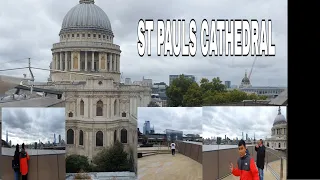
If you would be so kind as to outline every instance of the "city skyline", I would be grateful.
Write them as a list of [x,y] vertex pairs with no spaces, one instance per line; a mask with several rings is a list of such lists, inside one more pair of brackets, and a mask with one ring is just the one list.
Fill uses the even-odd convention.
[[41,141],[44,144],[50,141],[51,144],[54,140],[54,134],[56,134],[56,139],[59,134],[61,135],[61,139],[65,139],[65,108],[2,108],[2,137],[6,137],[6,133],[8,130],[8,140],[12,142],[12,145],[20,144],[24,143],[26,144],[30,144]]
[[[246,139],[246,134],[248,134],[248,137],[253,139],[255,135],[255,139],[264,139],[271,136],[271,130],[274,121],[278,113],[278,107],[274,106],[267,106],[263,107],[259,106],[251,107],[243,106],[245,107],[235,106],[230,107],[226,106],[224,107],[203,107],[203,137],[205,138],[218,137],[225,138],[225,135],[231,139],[242,139],[242,131],[244,139]],[[286,118],[286,107],[281,105],[281,112]]]
[[[155,82],[164,82],[168,84],[170,74],[187,74],[196,75],[198,82],[203,76],[208,78],[219,77],[223,81],[231,81],[232,85],[239,85],[246,69],[249,73],[255,58],[250,56],[246,57],[203,57],[201,53],[199,38],[197,38],[198,44],[196,57],[168,57],[156,55],[156,30],[152,32],[152,56],[139,57],[137,50],[137,28],[139,19],[168,19],[183,18],[188,22],[194,18],[197,23],[197,37],[200,37],[200,24],[205,17],[208,21],[221,18],[226,19],[234,18],[267,19],[272,19],[272,43],[276,44],[276,57],[258,57],[253,70],[251,81],[253,86],[287,86],[287,1],[274,1],[258,2],[242,0],[236,2],[226,1],[207,1],[203,3],[188,1],[173,1],[165,0],[157,3],[157,10],[150,8],[155,3],[145,0],[139,3],[132,0],[126,1],[123,7],[123,1],[110,1],[94,0],[98,6],[105,10],[111,22],[112,28],[115,35],[114,42],[121,46],[121,69],[124,78],[130,78],[134,81],[141,80],[143,76],[151,79]],[[26,58],[31,57],[32,66],[48,69],[52,56],[51,48],[53,43],[59,42],[59,33],[64,15],[79,2],[78,0],[62,1],[46,1],[34,0],[31,4],[28,0],[17,3],[3,2],[0,8],[2,15],[0,19],[0,41],[6,45],[1,47],[0,58],[3,65],[1,69],[17,67],[25,67],[28,63]],[[49,71],[33,70],[37,81],[45,81],[49,76]],[[24,73],[29,74],[28,69],[23,70],[9,71],[0,72],[4,74],[22,77]],[[189,9],[193,9],[193,13],[189,13]],[[266,11],[265,7],[272,7]]]
[[138,127],[141,133],[143,130],[143,125],[145,121],[150,121],[151,127],[154,127],[155,133],[163,134],[166,129],[168,129],[183,131],[183,134],[197,134],[201,135],[202,133],[201,117],[202,113],[202,107],[157,107],[153,108],[149,107],[138,107]]

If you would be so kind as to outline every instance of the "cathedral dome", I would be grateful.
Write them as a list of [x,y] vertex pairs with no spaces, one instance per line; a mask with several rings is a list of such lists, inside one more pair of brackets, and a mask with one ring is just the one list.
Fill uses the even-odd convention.
[[245,73],[245,77],[243,78],[241,82],[243,83],[250,84],[250,81],[248,77],[247,78],[247,73]]
[[71,31],[88,30],[99,31],[107,34],[113,36],[113,34],[110,21],[106,13],[98,6],[94,4],[94,0],[80,0],[78,5],[77,5],[70,10],[66,15],[63,20],[62,27],[60,33],[60,34],[63,33]]
[[281,114],[281,109],[279,106],[278,114],[275,119],[273,125],[273,126],[279,124],[283,124],[287,123],[286,118],[285,119],[284,115]]

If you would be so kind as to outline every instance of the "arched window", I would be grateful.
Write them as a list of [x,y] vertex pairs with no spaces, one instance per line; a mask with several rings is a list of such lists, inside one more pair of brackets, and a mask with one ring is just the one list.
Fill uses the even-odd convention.
[[82,99],[80,102],[80,115],[84,115],[84,101]]
[[280,149],[281,147],[281,143],[280,142],[278,146],[279,146]]
[[121,143],[127,143],[127,130],[126,129],[122,129],[121,132]]
[[114,133],[114,142],[116,142],[117,138],[117,130],[115,130]]
[[126,117],[126,113],[124,111],[122,114],[122,117]]
[[103,133],[100,131],[99,130],[96,134],[96,146],[103,146]]
[[96,110],[96,116],[103,116],[103,102],[100,100],[98,101],[96,107],[97,105]]
[[71,112],[69,112],[68,117],[73,117],[73,113]]
[[269,142],[267,142],[267,147],[269,147]]
[[118,115],[117,114],[117,100],[115,100],[114,103],[114,116]]
[[83,145],[83,131],[81,129],[79,132],[79,145]]
[[67,144],[74,144],[74,131],[72,129],[68,129],[67,134]]

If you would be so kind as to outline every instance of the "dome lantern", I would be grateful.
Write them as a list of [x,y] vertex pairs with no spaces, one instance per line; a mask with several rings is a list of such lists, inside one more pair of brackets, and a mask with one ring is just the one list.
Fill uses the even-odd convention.
[[94,0],[80,0],[79,3],[82,4],[84,3],[89,4],[94,4],[95,3]]

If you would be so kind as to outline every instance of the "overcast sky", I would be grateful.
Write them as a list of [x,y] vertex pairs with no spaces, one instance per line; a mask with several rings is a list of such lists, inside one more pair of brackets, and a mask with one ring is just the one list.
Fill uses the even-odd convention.
[[[276,46],[276,57],[263,57],[257,58],[251,79],[253,86],[287,86],[287,1],[269,0],[271,1],[233,0],[226,0],[222,1],[214,0],[191,1],[179,0],[174,1],[166,0],[154,2],[147,0],[121,0],[115,1],[95,0],[96,4],[104,10],[110,19],[115,37],[114,42],[121,46],[121,71],[124,77],[130,77],[134,80],[140,80],[143,76],[153,79],[155,83],[161,81],[168,82],[169,74],[192,74],[196,76],[198,81],[203,77],[211,78],[219,76],[222,81],[230,80],[232,84],[238,85],[243,77],[246,70],[250,72],[254,57],[203,57],[199,48],[195,57],[159,57],[155,55],[156,49],[152,48],[153,56],[139,57],[137,50],[137,27],[139,19],[172,19],[185,18],[187,23],[192,19],[196,20],[199,33],[201,21],[205,18],[209,20],[214,19],[272,19],[272,30],[273,42]],[[13,61],[28,57],[32,58],[32,66],[44,68],[48,68],[52,57],[51,49],[53,44],[59,42],[59,33],[64,17],[71,8],[78,4],[79,0],[22,0],[18,2],[10,0],[0,0],[0,57],[1,69],[27,66],[27,60]],[[49,75],[48,71],[33,70],[37,81],[45,81]],[[24,73],[28,74],[27,70],[7,71],[0,74],[20,76]],[[154,44],[157,40],[153,39]]]
[[6,141],[6,131],[8,131],[8,139],[12,141],[12,144],[32,143],[41,141],[41,142],[45,143],[49,141],[52,143],[54,140],[54,132],[56,135],[56,142],[58,142],[58,137],[60,133],[61,139],[65,139],[65,108],[2,108],[2,139]]
[[[274,120],[278,113],[278,107],[236,107],[203,107],[203,134],[204,138],[217,137],[221,137],[224,139],[225,135],[231,139],[238,137],[238,139],[242,139],[242,131],[245,139],[247,133],[250,138],[254,138],[254,133],[256,139],[265,139],[266,136],[269,137],[271,136],[271,129],[273,125]],[[282,105],[281,109],[281,113],[286,117],[286,107]]]
[[138,125],[139,129],[143,134],[143,125],[145,121],[150,121],[151,127],[154,127],[155,133],[164,133],[165,130],[168,129],[183,131],[183,134],[197,134],[202,135],[202,107],[156,107],[152,108],[148,107],[138,107]]

